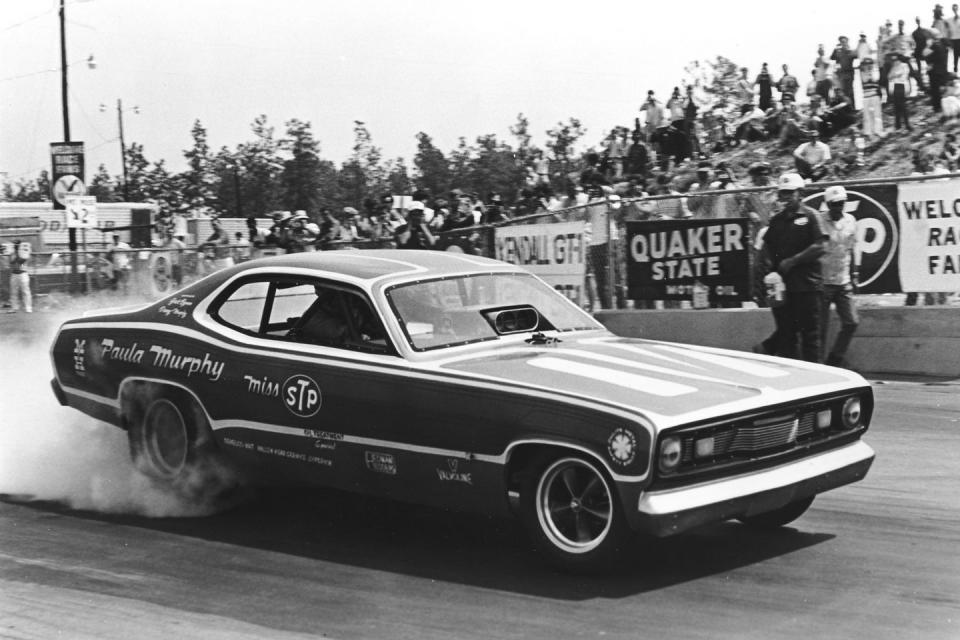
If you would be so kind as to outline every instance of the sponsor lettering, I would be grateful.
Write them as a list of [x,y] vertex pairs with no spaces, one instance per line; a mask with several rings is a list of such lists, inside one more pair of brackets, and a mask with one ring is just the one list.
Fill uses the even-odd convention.
[[310,438],[325,440],[343,441],[344,437],[342,433],[323,431],[322,430],[304,429],[304,435]]
[[372,471],[388,475],[397,475],[397,463],[395,457],[391,454],[373,451],[365,451],[364,456],[366,467]]
[[194,294],[181,294],[167,301],[158,310],[160,314],[166,317],[172,316],[177,318],[184,319],[188,316],[188,311],[195,303]]
[[745,240],[742,226],[735,224],[715,224],[715,225],[638,234],[633,237],[630,244],[631,255],[636,263],[651,263],[651,276],[653,280],[660,280],[712,276],[720,276],[720,255],[703,255],[745,250]]
[[104,360],[118,361],[138,364],[142,363],[145,350],[140,348],[138,343],[128,346],[117,345],[113,339],[105,338],[101,342],[101,355]]
[[157,345],[152,345],[149,350],[153,355],[153,366],[174,370],[185,371],[188,378],[199,373],[205,374],[210,381],[218,381],[225,367],[225,362],[210,359],[210,353],[204,353],[203,358],[179,355],[171,349]]
[[238,448],[248,450],[254,450],[254,443],[238,440],[231,438],[224,438],[223,440],[224,444]]
[[75,344],[73,352],[74,366],[75,373],[79,376],[84,377],[86,376],[85,361],[86,343],[86,339],[74,339]]
[[467,484],[472,486],[472,473],[468,472],[459,471],[459,460],[454,458],[447,458],[447,469],[435,468],[440,482],[457,482]]
[[584,257],[582,233],[571,233],[531,235],[499,237],[496,243],[496,251],[498,259],[517,265],[583,264]]
[[247,392],[268,397],[280,397],[280,383],[272,381],[266,376],[259,378],[249,375],[243,375],[243,379],[247,384]]
[[322,395],[318,385],[313,379],[305,375],[299,374],[290,377],[283,383],[282,396],[285,406],[295,415],[306,418],[315,415],[320,409],[322,402]]

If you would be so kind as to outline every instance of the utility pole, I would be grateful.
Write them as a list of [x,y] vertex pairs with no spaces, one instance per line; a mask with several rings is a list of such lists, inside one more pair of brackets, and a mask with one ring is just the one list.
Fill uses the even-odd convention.
[[123,192],[125,202],[129,202],[127,166],[125,152],[122,103],[118,98],[117,103],[118,122],[120,142],[123,179]]
[[60,0],[59,18],[60,22],[61,67],[62,114],[63,118],[64,142],[71,142],[68,101],[68,86],[66,42],[65,23],[65,0]]

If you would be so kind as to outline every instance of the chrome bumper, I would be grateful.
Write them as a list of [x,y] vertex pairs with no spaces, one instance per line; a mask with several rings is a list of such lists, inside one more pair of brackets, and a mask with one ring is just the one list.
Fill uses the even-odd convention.
[[779,508],[791,502],[860,480],[865,476],[875,457],[874,451],[864,442],[858,441],[844,447],[777,467],[744,475],[676,489],[644,493],[640,495],[635,521],[639,530],[659,536],[668,536],[702,525],[761,513]]

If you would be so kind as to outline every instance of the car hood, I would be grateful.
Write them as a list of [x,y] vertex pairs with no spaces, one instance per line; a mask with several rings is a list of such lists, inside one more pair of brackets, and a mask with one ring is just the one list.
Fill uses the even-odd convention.
[[857,374],[841,369],[794,360],[691,345],[593,334],[589,337],[565,338],[560,342],[542,345],[503,346],[494,350],[449,359],[437,364],[441,369],[514,382],[522,385],[627,407],[644,415],[658,426],[664,427],[853,388],[867,386],[867,382]]

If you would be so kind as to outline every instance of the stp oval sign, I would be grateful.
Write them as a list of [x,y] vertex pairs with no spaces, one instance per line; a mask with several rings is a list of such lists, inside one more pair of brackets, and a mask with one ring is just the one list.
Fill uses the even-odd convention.
[[[878,185],[873,187],[848,188],[845,211],[857,218],[857,249],[860,265],[860,291],[868,293],[896,292],[900,290],[896,261],[899,244],[899,228],[894,213],[896,209],[896,185]],[[827,208],[823,200],[824,191],[805,196],[802,203],[825,214]]]
[[311,417],[319,411],[322,403],[322,396],[318,384],[308,376],[299,374],[290,377],[284,382],[281,390],[283,403],[294,415],[305,418]]

